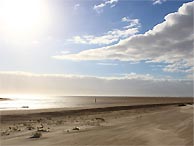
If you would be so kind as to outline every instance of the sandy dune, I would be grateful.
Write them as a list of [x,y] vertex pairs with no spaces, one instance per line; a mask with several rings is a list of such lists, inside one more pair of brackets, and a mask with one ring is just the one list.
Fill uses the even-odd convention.
[[[2,119],[1,130],[1,146],[53,146],[76,145],[137,145],[160,146],[186,146],[184,145],[193,146],[193,105],[182,106],[174,105],[169,105],[167,106],[153,106],[140,108],[124,109],[112,110],[98,111],[90,111],[90,110],[79,112],[72,114],[66,114],[60,111],[60,114],[46,113],[45,114],[37,113],[33,114],[33,117],[24,115],[1,116],[7,119]],[[37,126],[41,132],[42,130],[42,138],[30,138],[37,129]],[[73,130],[76,126],[79,130]]]

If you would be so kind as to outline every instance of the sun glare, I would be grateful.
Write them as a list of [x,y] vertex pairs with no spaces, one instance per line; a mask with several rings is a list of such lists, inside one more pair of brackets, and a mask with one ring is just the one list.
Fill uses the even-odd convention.
[[0,0],[0,21],[2,26],[3,24],[4,31],[6,34],[7,35],[15,35],[15,36],[31,34],[31,35],[40,31],[45,26],[48,21],[48,13],[45,1],[43,0]]

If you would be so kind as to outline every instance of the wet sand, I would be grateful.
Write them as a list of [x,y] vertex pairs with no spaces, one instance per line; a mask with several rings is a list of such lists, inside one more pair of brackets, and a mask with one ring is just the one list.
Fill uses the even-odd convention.
[[[1,123],[0,127],[1,133],[1,146],[53,146],[76,145],[120,145],[127,146],[132,145],[165,146],[193,146],[193,118],[194,108],[190,99],[187,104],[171,103],[156,104],[127,106],[105,107],[81,109],[50,109],[39,111],[24,110],[19,112],[8,111],[1,114]],[[39,138],[31,138],[33,134],[38,131],[43,135]]]

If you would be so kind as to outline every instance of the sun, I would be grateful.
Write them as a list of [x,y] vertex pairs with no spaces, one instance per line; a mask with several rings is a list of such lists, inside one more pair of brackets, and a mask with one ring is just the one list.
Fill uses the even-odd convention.
[[17,35],[15,36],[21,35],[32,34],[41,30],[48,21],[48,13],[46,5],[45,0],[0,0],[0,22],[4,29],[4,32],[8,35]]

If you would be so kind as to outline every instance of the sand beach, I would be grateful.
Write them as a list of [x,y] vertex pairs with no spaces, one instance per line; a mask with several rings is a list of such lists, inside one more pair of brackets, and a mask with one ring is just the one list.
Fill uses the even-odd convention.
[[131,145],[164,146],[193,146],[193,111],[192,98],[185,99],[187,100],[174,103],[163,103],[139,105],[99,107],[92,108],[56,109],[29,110],[11,111],[1,111],[1,146],[53,146],[76,145],[118,145],[127,146]]

